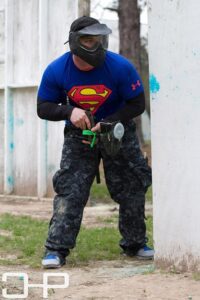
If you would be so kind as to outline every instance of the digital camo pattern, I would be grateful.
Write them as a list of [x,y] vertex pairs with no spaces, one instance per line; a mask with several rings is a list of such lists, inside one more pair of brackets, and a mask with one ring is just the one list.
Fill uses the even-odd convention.
[[129,249],[136,252],[139,248],[145,244],[146,238],[145,239],[146,229],[144,219],[145,192],[151,184],[151,170],[141,152],[135,130],[135,126],[134,121],[125,126],[125,132],[119,152],[113,158],[107,154],[102,144],[98,144],[93,148],[81,142],[82,138],[80,130],[65,130],[65,136],[60,167],[53,177],[53,184],[56,195],[54,199],[54,206],[53,215],[50,222],[48,237],[45,245],[48,249],[60,252],[65,256],[69,254],[69,249],[75,248],[76,239],[80,229],[84,208],[88,200],[90,188],[94,179],[98,165],[99,157],[102,157],[107,187],[113,200],[119,203],[119,228],[122,238],[119,245],[124,249]]

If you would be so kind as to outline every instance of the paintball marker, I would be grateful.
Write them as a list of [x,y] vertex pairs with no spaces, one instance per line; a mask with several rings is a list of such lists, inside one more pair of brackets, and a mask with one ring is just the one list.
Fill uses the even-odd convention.
[[100,122],[100,126],[101,130],[100,135],[100,140],[104,147],[107,154],[111,156],[115,156],[118,152],[120,148],[122,140],[122,138],[124,134],[124,127],[122,123],[120,122],[111,122],[113,123],[107,122]]
[[[120,122],[100,122],[100,132],[93,132],[90,130],[83,130],[82,134],[87,137],[87,139],[91,142],[90,146],[92,149],[97,142],[98,141],[100,141],[103,145],[107,154],[113,156],[117,154],[121,145],[122,138],[124,134],[124,127],[122,123]],[[95,125],[94,119],[92,114],[90,111],[86,111],[86,113],[90,121],[92,127],[96,126]]]

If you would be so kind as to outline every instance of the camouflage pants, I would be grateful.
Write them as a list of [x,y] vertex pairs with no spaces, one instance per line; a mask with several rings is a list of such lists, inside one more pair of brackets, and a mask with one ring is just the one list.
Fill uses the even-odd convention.
[[119,203],[119,230],[122,236],[120,246],[124,249],[137,250],[145,244],[145,238],[146,230],[144,218],[145,193],[147,189],[151,184],[151,170],[141,152],[135,130],[135,124],[131,121],[125,128],[125,133],[120,150],[116,156],[112,157],[107,155],[102,145],[91,148],[81,142],[81,134],[80,132],[75,135],[70,130],[65,136],[60,167],[53,177],[53,184],[56,195],[54,199],[53,215],[50,222],[49,227],[48,237],[45,245],[47,249],[58,252],[65,256],[69,254],[69,249],[75,248],[76,239],[79,232],[83,214],[83,211],[88,199],[91,186],[95,176],[97,168],[97,151],[102,159],[103,163],[107,187],[113,200]]

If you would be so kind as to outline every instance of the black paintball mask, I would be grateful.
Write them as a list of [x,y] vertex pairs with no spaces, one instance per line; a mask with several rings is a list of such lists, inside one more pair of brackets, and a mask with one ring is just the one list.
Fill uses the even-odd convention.
[[[103,64],[108,46],[108,36],[112,31],[104,24],[100,24],[98,20],[90,17],[81,17],[73,22],[70,29],[69,38],[69,44],[71,52],[76,55],[89,64],[95,67],[101,66]],[[75,22],[75,27],[74,25]]]

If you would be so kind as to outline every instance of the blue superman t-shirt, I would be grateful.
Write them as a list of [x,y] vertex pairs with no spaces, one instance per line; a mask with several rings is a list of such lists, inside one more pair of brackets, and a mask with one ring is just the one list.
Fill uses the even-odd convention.
[[90,110],[94,116],[96,122],[114,113],[125,105],[126,100],[132,99],[144,91],[141,80],[133,65],[126,59],[120,55],[107,51],[105,60],[103,65],[88,71],[80,71],[75,65],[73,61],[71,52],[66,53],[51,63],[46,69],[43,75],[38,94],[39,101],[47,101],[57,103],[65,103],[66,97],[69,99],[70,105],[84,109]]

